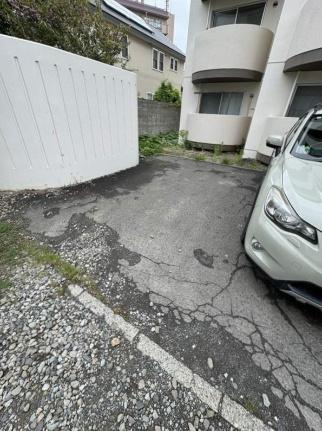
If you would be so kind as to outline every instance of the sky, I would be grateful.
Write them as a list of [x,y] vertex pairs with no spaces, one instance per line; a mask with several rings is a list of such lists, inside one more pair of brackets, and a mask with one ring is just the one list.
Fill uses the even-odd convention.
[[[186,52],[187,32],[188,32],[189,16],[190,0],[170,0],[170,12],[175,15],[175,21],[174,42],[182,51]],[[145,3],[155,6],[165,8],[165,0],[145,0]]]

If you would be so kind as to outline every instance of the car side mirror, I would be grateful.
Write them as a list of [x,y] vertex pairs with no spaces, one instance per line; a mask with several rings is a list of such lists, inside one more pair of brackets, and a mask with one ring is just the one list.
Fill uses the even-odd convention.
[[282,148],[283,142],[283,136],[277,135],[271,135],[267,138],[266,145],[267,147],[272,148],[278,151],[279,150]]

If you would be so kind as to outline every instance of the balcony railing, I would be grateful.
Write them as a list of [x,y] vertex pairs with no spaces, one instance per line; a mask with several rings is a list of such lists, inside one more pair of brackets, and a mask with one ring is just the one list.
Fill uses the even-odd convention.
[[222,145],[224,150],[228,151],[229,150],[242,145],[246,139],[251,119],[250,117],[233,115],[227,115],[205,114],[195,113],[189,115],[188,122],[188,141],[210,145]]
[[304,71],[322,71],[322,32],[321,28],[322,12],[322,4],[321,0],[311,0],[305,4],[301,12],[301,15],[296,27],[288,56],[284,70],[285,72]]
[[256,25],[244,24],[233,24],[213,28],[203,31],[196,37],[193,55],[192,66],[192,80],[195,84],[205,82],[260,81],[264,72],[268,58],[272,41],[273,34],[270,30]]

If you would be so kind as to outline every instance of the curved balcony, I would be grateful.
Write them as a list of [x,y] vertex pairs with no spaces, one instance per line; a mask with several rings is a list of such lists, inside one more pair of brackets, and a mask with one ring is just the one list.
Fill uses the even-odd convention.
[[287,61],[286,60],[284,71],[286,72],[301,71],[315,71],[322,70],[322,28],[321,24],[322,20],[322,4],[321,0],[311,0],[305,4],[301,12],[300,18],[297,24],[293,39],[291,45]]
[[251,118],[249,117],[233,115],[226,115],[204,114],[195,113],[188,116],[188,140],[194,143],[201,144],[205,147],[215,145],[222,145],[224,151],[228,151],[244,144],[245,142],[250,124]]
[[273,33],[269,30],[256,25],[244,24],[235,24],[211,28],[201,33],[196,37],[193,55],[192,66],[192,81],[194,84],[216,82],[232,82],[236,81],[241,82],[260,81],[265,69],[273,37]]

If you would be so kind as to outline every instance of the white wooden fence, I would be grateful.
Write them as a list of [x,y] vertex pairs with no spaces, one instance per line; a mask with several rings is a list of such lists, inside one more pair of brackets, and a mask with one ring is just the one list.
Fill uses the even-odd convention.
[[136,75],[130,72],[37,43],[0,35],[0,189],[12,190],[33,188],[38,189],[63,186],[85,181],[132,167],[138,163],[138,125]]

